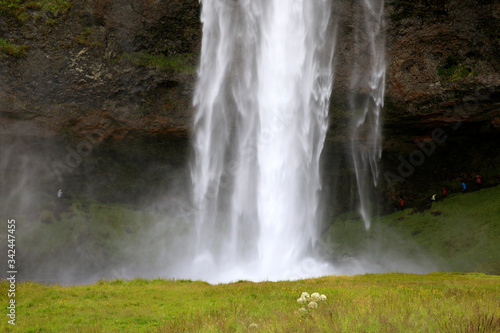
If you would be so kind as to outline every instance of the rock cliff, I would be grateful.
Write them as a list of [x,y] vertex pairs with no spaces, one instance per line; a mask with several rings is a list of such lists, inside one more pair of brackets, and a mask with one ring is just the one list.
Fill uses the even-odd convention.
[[[189,135],[193,110],[192,97],[196,84],[196,69],[201,43],[200,2],[195,0],[151,1],[129,0],[82,0],[78,1],[46,0],[36,4],[22,0],[16,7],[1,5],[0,12],[0,132],[3,157],[16,158],[11,148],[40,155],[47,170],[45,176],[70,188],[75,194],[83,192],[103,200],[121,200],[141,197],[144,188],[154,184],[160,187],[186,176],[185,165],[189,152]],[[472,158],[478,162],[460,161],[465,167],[444,168],[450,181],[461,172],[478,172],[499,167],[500,95],[500,2],[489,0],[426,0],[410,1],[386,1],[387,84],[385,109],[384,165],[386,170],[398,176],[399,157],[411,154],[417,147],[415,142],[430,142],[434,129],[442,127],[454,133],[454,139],[437,147],[441,157],[455,145],[451,160],[461,148],[478,152]],[[353,53],[356,3],[352,1],[333,2],[332,17],[338,20],[336,78],[331,107],[331,129],[324,155],[339,155],[336,143],[345,141],[344,131],[349,118],[344,95],[349,91],[350,59]],[[413,192],[404,181],[394,182],[383,177],[387,200],[398,191]],[[425,174],[452,161],[436,162],[429,158],[428,163],[419,169]],[[114,183],[110,188],[89,191],[88,183]],[[6,168],[4,173],[7,180],[15,170]],[[326,168],[337,162],[326,157]],[[427,182],[417,177],[412,183]]]

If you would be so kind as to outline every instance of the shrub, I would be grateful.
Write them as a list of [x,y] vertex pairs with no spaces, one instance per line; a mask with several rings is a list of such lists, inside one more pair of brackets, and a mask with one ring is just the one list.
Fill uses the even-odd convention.
[[10,56],[19,57],[24,56],[25,54],[26,49],[26,45],[18,45],[10,43],[4,39],[0,38],[0,52]]
[[23,23],[31,17],[31,13],[36,12],[43,12],[47,13],[50,12],[53,17],[52,19],[60,17],[64,15],[72,8],[72,4],[70,1],[60,0],[41,0],[37,1],[23,0],[0,0],[0,15],[15,18],[18,22]]

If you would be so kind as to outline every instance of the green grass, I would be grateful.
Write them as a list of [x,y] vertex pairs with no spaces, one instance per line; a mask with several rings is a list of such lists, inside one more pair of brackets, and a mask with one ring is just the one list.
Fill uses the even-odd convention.
[[[5,317],[0,323],[0,330],[8,332],[319,332],[498,332],[500,328],[500,276],[477,273],[434,273],[426,275],[389,273],[352,276],[335,276],[295,281],[251,283],[243,281],[221,285],[210,285],[200,281],[147,279],[101,281],[91,285],[66,286],[24,282],[18,284],[16,294],[16,328],[9,325]],[[363,223],[350,215],[337,219],[325,236],[325,243],[334,247],[333,260],[368,257],[375,264],[388,264],[383,259],[397,261],[402,258],[424,265],[427,261],[451,271],[472,271],[499,274],[500,214],[500,186],[465,194],[456,194],[433,204],[430,210],[419,213],[410,209],[376,219],[369,231],[364,230]],[[36,243],[38,260],[44,260],[49,256],[73,251],[74,244],[79,244],[79,253],[92,253],[94,261],[105,266],[107,262],[141,261],[140,248],[147,247],[168,235],[174,236],[168,242],[176,240],[186,226],[179,221],[163,221],[161,230],[148,231],[159,217],[126,205],[106,205],[91,201],[67,201],[62,209],[46,204],[38,216],[21,216],[17,217],[16,245],[20,250]],[[318,309],[308,309],[306,313],[298,313],[300,306],[296,301],[303,291],[324,293],[328,300],[319,303]],[[1,304],[7,304],[7,284],[4,279],[0,284]],[[21,264],[26,258],[21,253],[18,258]],[[1,231],[0,238],[5,239],[5,233]],[[183,248],[181,243],[172,248]],[[122,252],[124,243],[128,251]],[[138,247],[130,249],[132,243]]]
[[[16,298],[16,329],[8,325],[5,317],[0,323],[1,331],[12,332],[232,332],[484,332],[497,332],[500,328],[500,277],[477,274],[436,273],[427,275],[390,274],[327,277],[297,281],[268,282],[254,283],[242,281],[230,284],[218,285],[182,280],[177,281],[136,279],[129,281],[118,280],[102,281],[92,285],[71,286],[47,285],[29,282],[18,284]],[[304,313],[297,312],[301,306],[296,301],[303,291],[318,292],[327,296],[327,301],[318,302],[318,309],[309,309]],[[6,281],[1,281],[2,303],[7,304]]]
[[430,261],[438,265],[438,270],[468,272],[481,272],[489,274],[500,274],[500,186],[464,194],[454,194],[445,199],[433,203],[431,209],[421,212],[411,209],[407,209],[390,215],[375,219],[370,230],[366,231],[362,221],[347,217],[335,220],[329,231],[323,237],[326,243],[331,244],[336,255],[363,256],[370,253],[374,256],[373,260],[378,260],[388,254],[417,259],[421,262]]
[[168,55],[160,54],[156,55],[143,52],[129,54],[127,53],[123,54],[123,58],[128,60],[137,65],[148,67],[163,71],[187,72],[190,73],[195,72],[196,68],[196,60],[194,54],[188,54]]

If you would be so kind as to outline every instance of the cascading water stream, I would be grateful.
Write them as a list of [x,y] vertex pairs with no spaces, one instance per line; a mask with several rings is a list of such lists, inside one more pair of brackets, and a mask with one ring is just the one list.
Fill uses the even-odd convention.
[[297,270],[315,242],[319,191],[321,187],[319,173],[319,161],[328,125],[328,104],[333,78],[332,62],[335,36],[326,34],[330,23],[330,8],[328,0],[240,0],[202,0],[203,39],[198,88],[195,95],[195,104],[198,109],[194,124],[194,138],[195,160],[192,170],[194,201],[197,212],[197,265],[201,271],[206,267],[216,268],[218,273],[212,279],[227,280],[239,278],[254,279],[279,279],[326,274],[325,264],[309,265],[308,269]]
[[373,205],[370,199],[370,194],[377,185],[379,172],[378,163],[382,155],[381,138],[381,113],[384,101],[385,79],[386,66],[385,57],[384,6],[383,0],[361,0],[363,19],[359,20],[355,44],[355,62],[350,84],[351,90],[350,105],[353,112],[351,135],[351,150],[358,188],[359,204],[358,209],[367,229],[370,228],[373,211]]

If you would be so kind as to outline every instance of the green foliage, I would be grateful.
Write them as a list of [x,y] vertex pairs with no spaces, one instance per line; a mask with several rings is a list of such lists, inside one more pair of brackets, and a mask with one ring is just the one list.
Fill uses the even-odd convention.
[[61,17],[67,13],[72,8],[72,4],[70,1],[62,0],[40,0],[36,1],[26,0],[0,0],[0,15],[8,17],[16,18],[18,22],[22,23],[29,19],[33,13],[38,12],[49,13],[53,16],[52,20],[55,18]]
[[0,38],[0,52],[9,56],[18,57],[24,56],[26,51],[26,45],[19,45],[10,43],[4,39]]
[[163,71],[188,72],[193,72],[196,70],[195,59],[195,55],[190,53],[174,55],[170,55],[158,54],[158,55],[143,52],[139,53],[134,53],[130,54],[126,53],[123,56],[123,58],[128,60],[137,65],[148,67]]
[[416,262],[420,257],[425,257],[438,266],[440,270],[447,270],[465,272],[477,272],[500,275],[500,208],[500,186],[464,194],[457,193],[433,203],[431,209],[419,213],[413,209],[406,209],[390,215],[375,219],[370,230],[366,231],[361,220],[337,218],[325,236],[325,240],[332,244],[336,255],[366,255],[375,248],[386,255],[400,256],[414,259]]
[[94,29],[88,27],[83,30],[80,34],[75,37],[75,42],[81,45],[85,45],[91,48],[100,46],[102,45],[100,42],[93,39],[92,34],[94,33]]
[[[477,274],[461,274],[439,273],[420,275],[390,273],[353,276],[333,276],[307,280],[253,283],[249,282],[215,285],[193,281],[189,283],[161,279],[149,280],[140,279],[128,281],[123,280],[103,281],[90,285],[72,286],[46,285],[29,282],[18,283],[16,295],[17,313],[20,319],[16,322],[17,330],[25,332],[198,332],[410,332],[494,332],[500,329],[500,310],[498,297],[500,289],[500,277]],[[318,307],[299,314],[297,300],[304,291],[325,294],[327,298]],[[0,329],[9,331],[7,319],[0,323]],[[0,282],[0,289],[4,290],[9,287],[5,279]],[[7,293],[1,292],[0,299],[4,305],[7,300]]]
[[452,82],[462,79],[471,75],[477,75],[477,73],[472,71],[471,67],[466,65],[460,57],[456,55],[451,55],[446,59],[444,64],[438,68],[438,75],[442,77],[447,79]]

